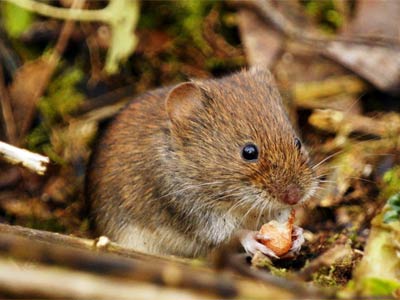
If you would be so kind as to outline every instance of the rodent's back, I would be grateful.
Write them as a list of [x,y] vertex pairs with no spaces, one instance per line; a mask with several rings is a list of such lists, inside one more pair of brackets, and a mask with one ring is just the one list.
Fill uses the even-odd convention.
[[[138,103],[129,105],[113,121],[101,139],[92,159],[92,163],[88,175],[88,193],[96,223],[100,231],[118,242],[139,250],[155,253],[191,256],[203,255],[227,239],[239,228],[256,229],[259,224],[268,220],[278,211],[306,201],[314,191],[317,182],[308,163],[308,157],[290,123],[282,106],[280,96],[269,72],[257,69],[242,72],[217,80],[195,81],[145,94]],[[246,147],[251,150],[257,154],[256,160],[242,154]]]
[[154,181],[160,174],[161,168],[159,158],[157,154],[165,146],[163,142],[167,128],[167,117],[164,106],[164,99],[169,89],[160,89],[141,96],[126,107],[110,122],[102,133],[92,154],[87,176],[87,196],[89,200],[90,212],[94,219],[97,231],[107,235],[114,236],[132,221],[132,210],[139,212],[133,221],[146,223],[151,215],[151,208],[139,201],[135,202],[136,195],[147,195],[152,186]]

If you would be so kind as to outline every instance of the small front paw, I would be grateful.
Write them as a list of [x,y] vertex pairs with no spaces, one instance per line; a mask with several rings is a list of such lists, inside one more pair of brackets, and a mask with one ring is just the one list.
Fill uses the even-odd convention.
[[253,255],[258,251],[259,251],[265,255],[266,255],[273,258],[279,259],[279,257],[270,249],[263,244],[259,242],[260,237],[261,238],[265,240],[269,238],[264,235],[261,236],[259,232],[246,230],[241,230],[239,233],[239,238],[241,243],[245,250],[248,254]]
[[292,246],[289,252],[296,254],[300,251],[301,247],[305,241],[303,232],[303,228],[302,228],[298,226],[294,226],[292,233]]
[[299,252],[301,248],[301,247],[305,241],[302,228],[297,226],[294,226],[292,233],[292,246],[290,250],[283,256],[280,258],[286,259],[290,259],[296,256]]

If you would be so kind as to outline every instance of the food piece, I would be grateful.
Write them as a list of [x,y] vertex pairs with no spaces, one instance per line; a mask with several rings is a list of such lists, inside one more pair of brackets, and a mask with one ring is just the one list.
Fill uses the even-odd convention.
[[278,222],[274,220],[267,223],[262,226],[260,230],[260,234],[265,235],[269,239],[260,239],[260,242],[266,246],[273,251],[276,255],[281,256],[287,253],[291,249],[292,245],[292,237],[293,225],[295,217],[295,212],[293,209],[287,221],[283,223]]

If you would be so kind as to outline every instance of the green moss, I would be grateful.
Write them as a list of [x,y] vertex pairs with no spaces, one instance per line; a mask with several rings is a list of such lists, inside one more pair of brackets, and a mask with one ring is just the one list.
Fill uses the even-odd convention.
[[[128,61],[129,65],[125,65],[126,70],[130,72],[134,70],[133,74],[143,74],[134,82],[141,81],[137,86],[139,91],[147,90],[151,86],[164,85],[188,79],[187,76],[195,76],[190,71],[203,70],[202,76],[212,75],[219,76],[228,72],[237,70],[247,64],[242,54],[217,53],[204,36],[205,26],[211,19],[206,19],[212,10],[218,15],[218,20],[214,20],[216,25],[215,32],[229,44],[235,47],[239,47],[240,43],[236,19],[236,10],[222,1],[199,1],[191,0],[173,2],[155,1],[142,1],[141,6],[141,15],[137,29],[153,32],[163,32],[169,41],[163,51],[155,54],[138,54]],[[144,63],[150,66],[150,71],[143,70]],[[140,85],[145,82],[144,88]]]
[[55,152],[51,144],[51,135],[55,126],[59,123],[67,119],[69,114],[84,100],[84,95],[78,91],[76,87],[77,83],[81,81],[83,77],[83,72],[77,68],[71,68],[61,73],[53,79],[48,88],[46,96],[42,97],[38,105],[41,121],[30,133],[26,139],[28,149],[46,154],[54,161],[61,164],[64,163],[63,159]]
[[27,222],[26,226],[30,228],[41,230],[44,230],[53,232],[57,232],[61,233],[66,231],[66,230],[65,226],[60,223],[56,218],[52,218],[47,220],[33,218]]
[[31,12],[17,6],[9,2],[2,2],[0,6],[1,10],[2,22],[6,31],[10,37],[14,38],[18,38],[34,21],[34,16]]
[[204,19],[210,9],[213,2],[209,1],[187,0],[177,2],[183,9],[186,16],[182,21],[183,28],[187,35],[191,36],[195,44],[205,53],[210,53],[210,48],[208,44],[203,37],[203,29]]
[[83,77],[83,72],[77,68],[72,69],[68,69],[53,80],[49,86],[47,91],[47,95],[42,98],[39,103],[39,110],[47,123],[53,124],[61,118],[63,118],[73,111],[78,105],[82,103],[84,99],[84,95],[76,90],[77,83],[81,81]]
[[399,282],[392,280],[372,277],[363,278],[363,279],[361,283],[363,292],[364,295],[373,296],[389,296],[393,293],[398,289],[400,289],[400,282]]
[[312,17],[320,26],[322,30],[328,33],[334,32],[338,30],[343,24],[343,17],[337,9],[335,5],[335,0],[305,0],[301,2],[304,4],[306,13]]
[[288,270],[284,268],[276,268],[278,267],[271,266],[270,269],[271,273],[276,276],[281,277],[287,277],[288,275]]
[[216,2],[212,1],[184,0],[186,1],[161,2],[157,1],[147,1],[143,3],[141,15],[138,26],[138,28],[155,29],[159,29],[166,30],[174,39],[178,44],[182,42],[188,43],[193,45],[200,49],[207,54],[210,50],[208,44],[202,36],[204,20],[210,10]]
[[334,287],[338,285],[336,280],[334,274],[336,270],[335,266],[331,266],[329,267],[325,267],[321,268],[318,272],[312,274],[312,281],[315,283],[320,286],[327,287]]

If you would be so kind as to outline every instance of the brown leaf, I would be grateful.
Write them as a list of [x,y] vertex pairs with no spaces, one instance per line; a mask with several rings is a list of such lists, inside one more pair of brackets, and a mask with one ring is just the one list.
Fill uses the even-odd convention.
[[[342,37],[349,39],[349,42],[341,41],[331,42],[327,48],[326,54],[335,59],[369,81],[378,88],[387,91],[398,91],[400,88],[400,54],[398,41],[396,46],[394,41],[398,40],[399,30],[400,1],[389,1],[371,0],[369,1],[358,1],[358,8],[355,18],[348,28],[342,33]],[[352,43],[350,40],[357,37],[370,38],[372,43],[375,39],[385,41],[386,45],[359,43]],[[393,41],[393,47],[390,47],[390,41]]]
[[268,24],[259,18],[257,14],[247,9],[241,9],[239,13],[239,24],[240,32],[248,59],[250,65],[259,65],[265,67],[271,67],[275,60],[282,46],[282,36]]
[[56,65],[56,61],[45,58],[41,58],[24,64],[17,72],[13,82],[10,88],[10,98],[19,137],[21,138],[25,135],[31,124],[35,113],[37,104],[40,98],[48,84],[50,78]]

